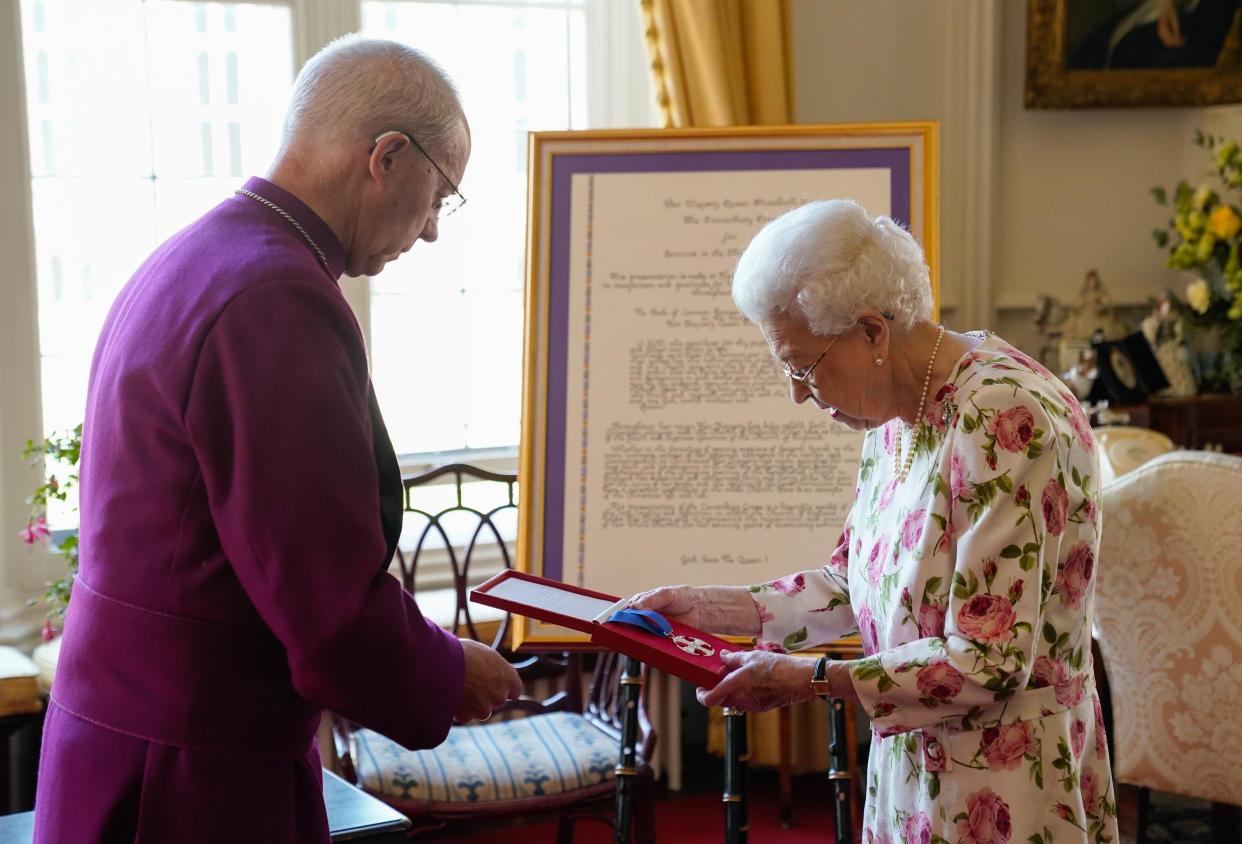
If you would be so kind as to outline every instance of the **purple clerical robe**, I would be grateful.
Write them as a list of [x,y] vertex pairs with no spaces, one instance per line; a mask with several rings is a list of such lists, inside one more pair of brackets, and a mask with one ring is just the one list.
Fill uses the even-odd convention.
[[372,397],[362,336],[337,284],[345,263],[343,247],[325,223],[295,196],[260,178],[245,185],[293,215],[327,257],[323,267],[301,235],[278,213],[247,196],[234,195],[157,249],[119,294],[102,329],[92,367],[80,465],[81,569],[72,595],[43,742],[36,805],[35,842],[327,842],[315,730],[325,706],[416,749],[441,743],[459,704],[465,670],[460,642],[423,617],[413,597],[385,572],[400,521],[383,491],[399,490],[395,459]]

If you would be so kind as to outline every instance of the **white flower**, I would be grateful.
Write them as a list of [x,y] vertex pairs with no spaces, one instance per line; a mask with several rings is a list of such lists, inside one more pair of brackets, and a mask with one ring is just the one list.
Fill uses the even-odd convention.
[[1186,297],[1189,304],[1195,311],[1201,314],[1205,313],[1210,306],[1212,296],[1210,287],[1204,279],[1200,278],[1189,285],[1186,290]]

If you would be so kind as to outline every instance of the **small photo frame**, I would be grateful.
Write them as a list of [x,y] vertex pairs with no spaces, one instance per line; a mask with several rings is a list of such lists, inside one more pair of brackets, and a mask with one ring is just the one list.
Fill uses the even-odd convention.
[[1169,383],[1146,338],[1141,332],[1136,332],[1120,340],[1092,343],[1097,353],[1097,380],[1088,401],[1107,400],[1111,405],[1124,406],[1140,404],[1152,395],[1167,387]]

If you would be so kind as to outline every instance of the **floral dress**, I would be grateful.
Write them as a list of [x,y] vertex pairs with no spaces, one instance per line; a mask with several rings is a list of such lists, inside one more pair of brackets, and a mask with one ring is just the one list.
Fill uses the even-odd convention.
[[[974,334],[980,343],[960,360],[928,406],[912,437],[898,419],[866,434],[855,498],[842,538],[826,566],[751,588],[764,623],[757,647],[792,652],[859,631],[864,656],[849,663],[851,681],[872,723],[863,841],[888,844],[970,844],[1104,842],[1116,839],[1116,805],[1091,655],[1095,560],[1099,545],[1098,456],[1087,418],[1067,388],[1043,367],[992,334]],[[898,437],[916,452],[905,482],[897,477]]]

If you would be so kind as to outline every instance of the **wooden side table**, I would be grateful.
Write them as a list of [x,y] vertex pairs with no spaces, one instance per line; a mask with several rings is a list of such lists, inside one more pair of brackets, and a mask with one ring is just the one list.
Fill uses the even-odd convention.
[[1204,394],[1185,398],[1167,399],[1154,398],[1140,405],[1121,407],[1109,409],[1128,414],[1130,425],[1152,429],[1165,434],[1180,448],[1196,450],[1210,445],[1222,447],[1225,452],[1242,453],[1242,396],[1218,394]]

